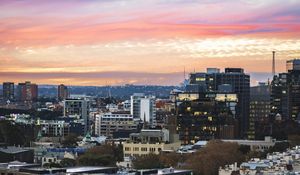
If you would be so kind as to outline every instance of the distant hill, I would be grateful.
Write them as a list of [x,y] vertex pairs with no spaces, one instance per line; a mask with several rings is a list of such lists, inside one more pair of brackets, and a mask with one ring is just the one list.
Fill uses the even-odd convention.
[[[158,97],[159,98],[165,98],[169,97],[170,91],[176,88],[181,88],[177,86],[169,86],[137,85],[125,85],[123,86],[68,86],[69,90],[71,94],[83,94],[92,96],[107,97],[109,96],[109,94],[113,97],[117,97],[125,99],[127,99],[134,93],[144,93],[147,95],[153,95]],[[53,85],[39,85],[39,96],[55,97],[57,93],[57,86]]]

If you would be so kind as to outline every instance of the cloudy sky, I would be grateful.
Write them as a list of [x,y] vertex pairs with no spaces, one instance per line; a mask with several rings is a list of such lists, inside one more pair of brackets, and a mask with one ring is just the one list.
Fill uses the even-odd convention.
[[272,49],[277,51],[276,71],[280,72],[285,71],[285,60],[300,56],[300,0],[169,0],[53,0],[49,1],[31,0],[0,0],[0,81],[11,81],[18,82],[28,80],[41,84],[94,85],[123,84],[127,83],[140,84],[176,85],[182,81],[184,67],[186,72],[203,71],[208,67],[243,67],[247,73],[252,75],[252,84],[267,79],[271,70]]

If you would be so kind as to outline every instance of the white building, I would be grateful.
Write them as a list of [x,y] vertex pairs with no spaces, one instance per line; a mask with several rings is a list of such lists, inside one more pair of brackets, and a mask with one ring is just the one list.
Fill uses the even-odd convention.
[[142,129],[140,133],[134,133],[130,134],[130,138],[127,142],[123,143],[123,146],[124,160],[129,157],[133,157],[145,155],[150,154],[158,154],[161,152],[175,152],[180,147],[181,143],[179,142],[174,142],[170,143],[170,134],[168,130],[166,129],[158,130],[154,130],[146,129],[148,130],[143,130]]
[[264,138],[266,139],[264,140],[221,140],[225,142],[229,142],[238,143],[239,145],[243,145],[250,146],[250,149],[254,151],[260,151],[262,152],[268,150],[269,148],[274,146],[276,142],[276,139],[271,139],[273,138],[268,136]]
[[130,111],[134,118],[140,118],[140,99],[145,97],[145,94],[141,93],[134,93],[131,97],[131,102],[130,100],[131,104],[131,109]]
[[155,101],[155,97],[148,97],[146,98],[142,98],[140,102],[140,116],[141,120],[150,124],[151,125],[156,125],[156,114]]
[[133,116],[128,112],[124,111],[121,111],[117,112],[110,112],[96,115],[95,120],[95,134],[101,136],[105,136],[110,138],[114,138],[113,137],[114,132],[128,130],[126,131],[131,131],[135,132],[136,131],[138,126],[138,122],[134,120]]
[[219,175],[230,175],[234,173],[232,172],[236,172],[242,175],[258,175],[256,174],[265,175],[273,175],[294,174],[300,174],[300,147],[298,146],[281,153],[277,152],[272,153],[267,155],[267,159],[261,159],[255,158],[247,162],[243,162],[238,168],[236,164],[234,165],[228,165],[219,169]]
[[122,102],[123,106],[123,109],[126,111],[130,111],[131,109],[131,101],[129,100],[124,100],[126,101]]
[[131,96],[131,113],[135,119],[136,118],[143,120],[145,122],[146,122],[151,125],[155,125],[156,123],[156,119],[155,121],[156,116],[155,99],[155,97],[153,96],[145,96],[144,94],[140,93],[136,93]]
[[106,107],[107,110],[111,112],[115,112],[119,110],[118,105],[114,104],[107,104]]

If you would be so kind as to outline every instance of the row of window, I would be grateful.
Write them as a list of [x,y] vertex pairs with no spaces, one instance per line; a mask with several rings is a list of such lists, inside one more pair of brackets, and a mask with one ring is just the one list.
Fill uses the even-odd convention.
[[[146,147],[141,147],[141,151],[143,152],[147,152],[148,150],[148,148]],[[155,152],[156,150],[156,148],[149,148],[150,153],[151,152]],[[125,147],[125,151],[131,151],[131,147]],[[133,150],[135,151],[139,151],[139,147],[134,147]],[[161,148],[158,148],[157,151],[161,151]]]

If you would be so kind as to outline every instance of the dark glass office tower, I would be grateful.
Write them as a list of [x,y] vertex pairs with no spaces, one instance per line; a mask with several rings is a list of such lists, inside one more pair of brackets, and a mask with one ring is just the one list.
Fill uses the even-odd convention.
[[[233,134],[235,138],[242,138],[247,136],[249,120],[250,85],[250,76],[244,73],[243,69],[237,68],[226,68],[224,73],[219,71],[221,70],[214,68],[209,68],[206,73],[191,73],[190,76],[189,83],[186,87],[185,92],[179,94],[177,100],[180,103],[177,103],[178,129],[181,139],[185,138],[185,142],[189,142],[189,139],[197,140],[197,138],[202,139],[206,139],[215,138],[221,136],[220,132],[215,132],[219,134],[218,136],[214,134],[208,137],[201,137],[201,131],[197,131],[191,130],[191,126],[196,122],[203,123],[208,123],[214,121],[222,121],[221,123],[212,123],[212,130],[218,131],[222,130]],[[227,118],[234,118],[228,124],[220,119],[221,113],[226,114]],[[190,106],[186,106],[193,114],[188,113],[183,109],[182,104],[186,104],[186,101],[191,101]],[[182,96],[187,96],[185,102],[182,102]],[[213,120],[211,121],[199,121],[205,118]],[[202,115],[202,117],[198,118],[194,113]],[[216,98],[216,97],[224,96],[221,98]],[[232,99],[233,95],[236,99]],[[226,125],[231,127],[226,128]],[[201,130],[199,126],[197,128]],[[208,118],[210,116],[213,118]],[[224,111],[228,112],[223,113]]]
[[271,109],[271,113],[273,117],[280,116],[281,119],[286,120],[300,120],[300,59],[295,59],[293,60],[288,60],[286,65],[287,67],[287,73],[281,73],[278,75],[274,76],[271,86],[271,94],[272,100],[271,105],[272,105]]

